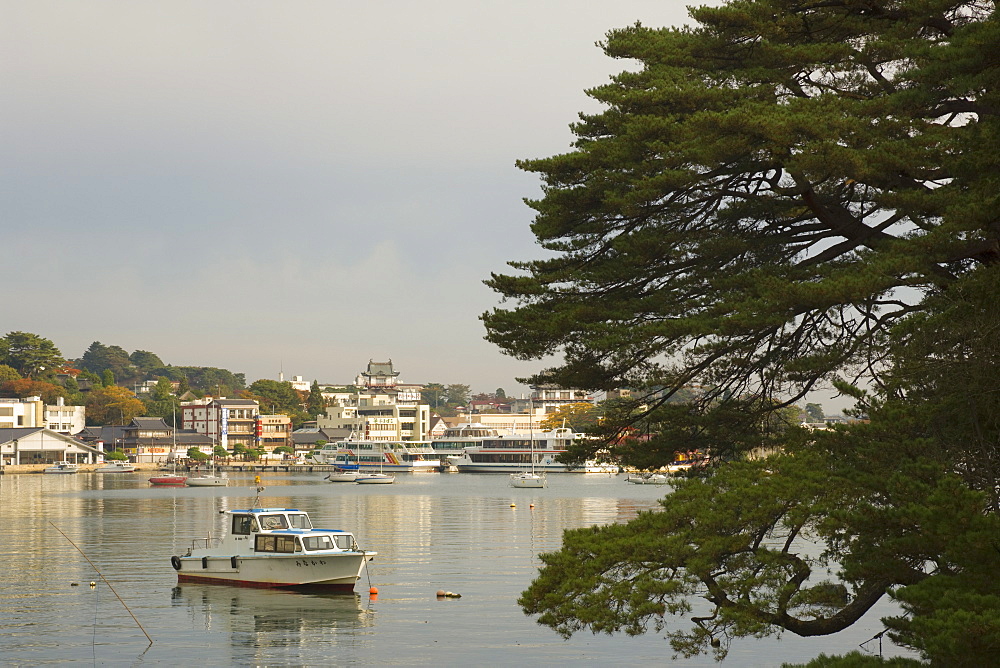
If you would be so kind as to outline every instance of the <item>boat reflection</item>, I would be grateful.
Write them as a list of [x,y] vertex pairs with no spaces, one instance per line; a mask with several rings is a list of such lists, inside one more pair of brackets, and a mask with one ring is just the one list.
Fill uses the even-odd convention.
[[250,633],[259,634],[257,641],[267,645],[267,635],[277,633],[286,640],[298,634],[301,641],[322,639],[329,643],[338,635],[351,635],[356,631],[374,626],[374,612],[362,608],[360,597],[356,594],[326,594],[272,589],[260,589],[203,584],[183,583],[173,588],[171,598],[173,606],[187,605],[193,620],[203,621],[206,629],[229,625],[228,632],[243,634]]

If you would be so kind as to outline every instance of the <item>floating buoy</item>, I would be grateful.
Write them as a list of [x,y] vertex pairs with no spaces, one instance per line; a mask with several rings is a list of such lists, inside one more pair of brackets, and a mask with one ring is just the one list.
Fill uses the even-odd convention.
[[90,583],[90,587],[96,587],[96,582],[92,581]]
[[369,593],[372,595],[376,595],[378,594],[378,590],[377,587],[372,587],[369,589]]
[[439,590],[435,593],[438,598],[442,598],[446,596],[448,593],[444,590]]
[[512,503],[510,505],[511,508],[516,508],[516,504]]
[[533,508],[532,509],[534,508],[534,504],[529,504],[529,508]]
[[79,586],[79,583],[75,582],[73,582],[72,581],[71,586]]
[[461,594],[456,593],[452,592],[446,592],[446,597],[451,598],[461,598]]

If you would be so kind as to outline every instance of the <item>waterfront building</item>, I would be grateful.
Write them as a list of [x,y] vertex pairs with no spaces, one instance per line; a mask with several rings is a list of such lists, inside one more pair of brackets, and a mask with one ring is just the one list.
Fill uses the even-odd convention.
[[259,447],[271,452],[275,447],[291,444],[291,418],[284,415],[261,415],[258,402],[252,400],[205,397],[207,398],[181,403],[182,428],[212,437],[213,442],[231,453],[238,444],[248,449]]
[[0,466],[15,466],[43,464],[47,465],[62,461],[80,464],[96,464],[104,454],[100,448],[85,444],[70,436],[42,427],[21,427],[19,428],[0,428]]
[[55,405],[45,405],[41,397],[33,396],[24,399],[14,398],[0,398],[0,428],[43,427],[65,435],[72,435],[82,431],[85,426],[86,410],[84,406],[66,405],[63,398],[59,397]]
[[541,413],[546,415],[557,411],[560,407],[576,403],[583,403],[596,404],[596,399],[593,394],[583,390],[570,388],[564,388],[552,385],[531,386],[531,392],[528,398],[514,399],[511,403],[511,411],[515,413],[529,413],[541,408]]

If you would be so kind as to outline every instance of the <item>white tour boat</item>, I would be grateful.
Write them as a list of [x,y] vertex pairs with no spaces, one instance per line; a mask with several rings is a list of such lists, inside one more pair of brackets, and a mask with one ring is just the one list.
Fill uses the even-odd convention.
[[357,439],[353,438],[327,443],[312,453],[314,461],[341,469],[365,472],[383,471],[392,473],[415,472],[435,472],[441,470],[441,461],[430,446],[430,441],[384,441]]
[[136,466],[127,462],[115,460],[113,461],[108,461],[102,466],[95,469],[94,472],[99,473],[130,473],[136,471]]
[[499,432],[495,429],[477,422],[459,423],[453,427],[447,427],[442,435],[431,440],[429,445],[442,463],[444,469],[455,470],[452,464],[453,460],[459,458],[463,453],[465,448],[478,445],[485,439],[499,437]]
[[66,461],[59,461],[47,467],[42,471],[46,474],[74,474],[79,472],[80,468],[77,464]]
[[378,553],[359,549],[352,533],[340,530],[314,528],[306,512],[295,509],[254,507],[249,509],[220,511],[225,515],[229,533],[223,538],[210,537],[193,541],[192,547],[184,555],[171,557],[171,564],[177,572],[179,583],[189,582],[269,588],[292,587],[352,592],[366,562]]
[[612,473],[617,471],[617,466],[590,461],[570,466],[556,460],[557,456],[567,451],[574,438],[582,437],[563,427],[558,429],[537,431],[530,435],[513,434],[482,438],[477,445],[466,447],[461,455],[448,459],[461,472],[490,473],[513,473],[522,472],[533,467],[536,473]]

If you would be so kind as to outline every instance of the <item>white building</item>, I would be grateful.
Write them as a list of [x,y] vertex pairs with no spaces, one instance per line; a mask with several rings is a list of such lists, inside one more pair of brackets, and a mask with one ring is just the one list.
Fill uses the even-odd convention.
[[86,410],[84,406],[66,405],[61,396],[55,405],[45,405],[41,398],[36,396],[24,399],[12,398],[0,398],[0,428],[41,427],[66,435],[72,435],[84,430]]
[[338,393],[332,405],[328,406],[326,414],[317,417],[317,428],[327,430],[341,430],[366,440],[389,441],[405,441],[426,440],[430,427],[430,406],[408,395],[364,392],[355,394]]

